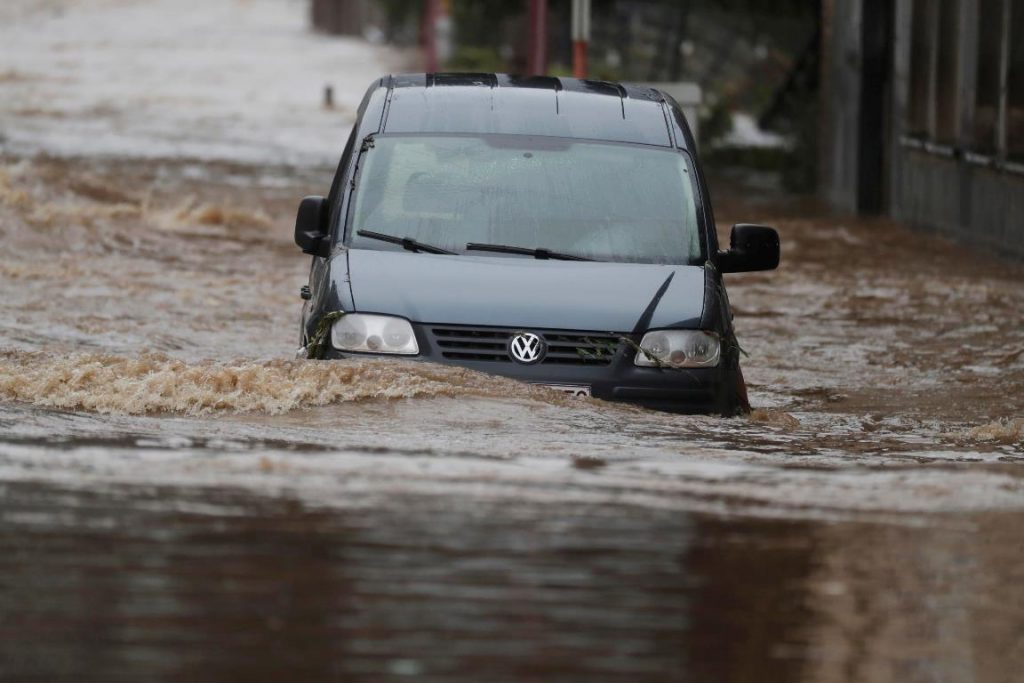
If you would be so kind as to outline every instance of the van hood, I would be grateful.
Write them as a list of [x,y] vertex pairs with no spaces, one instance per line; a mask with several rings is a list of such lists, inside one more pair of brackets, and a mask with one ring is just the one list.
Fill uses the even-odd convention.
[[[347,251],[348,277],[355,311],[403,316],[416,323],[624,332],[663,327],[698,327],[703,313],[706,275],[703,267],[547,260],[520,257],[502,257],[429,254],[380,250],[351,250]],[[339,289],[347,283],[334,282]]]

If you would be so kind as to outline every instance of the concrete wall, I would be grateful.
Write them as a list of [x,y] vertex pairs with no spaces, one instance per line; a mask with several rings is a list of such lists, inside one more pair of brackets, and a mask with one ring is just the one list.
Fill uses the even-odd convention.
[[959,0],[959,38],[957,86],[959,96],[957,144],[944,147],[905,138],[902,130],[910,87],[909,61],[913,0],[897,0],[894,64],[899,67],[894,80],[894,106],[891,114],[898,134],[893,141],[892,155],[899,168],[891,177],[892,204],[889,211],[893,216],[916,227],[942,232],[968,244],[1024,258],[1024,174],[1009,165],[1001,165],[998,160],[972,155],[978,40],[998,40],[997,36],[979,36],[977,0]]
[[895,188],[900,204],[891,213],[897,218],[913,226],[946,234],[968,245],[987,250],[1003,252],[1024,259],[1024,174],[1009,173],[924,151],[905,149],[901,151],[902,171],[895,181]]

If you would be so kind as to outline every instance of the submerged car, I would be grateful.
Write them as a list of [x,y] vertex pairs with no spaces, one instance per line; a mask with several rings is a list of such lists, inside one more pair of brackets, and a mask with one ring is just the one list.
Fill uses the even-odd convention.
[[719,251],[709,197],[688,123],[676,102],[657,89],[599,81],[483,74],[415,74],[383,77],[366,94],[327,197],[307,197],[300,203],[295,230],[295,242],[313,258],[302,317],[300,354],[316,358],[391,356],[462,366],[603,399],[625,401],[669,411],[736,414],[746,402],[723,273],[774,269],[779,261],[779,237],[772,228],[746,224],[733,226],[729,251]]

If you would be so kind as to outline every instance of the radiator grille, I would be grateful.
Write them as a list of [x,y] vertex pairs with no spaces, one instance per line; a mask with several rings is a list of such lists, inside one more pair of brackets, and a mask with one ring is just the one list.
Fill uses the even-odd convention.
[[488,361],[502,363],[512,363],[508,348],[511,338],[520,331],[529,331],[540,336],[547,344],[547,352],[541,364],[608,366],[622,343],[623,334],[603,332],[558,331],[527,329],[448,326],[431,326],[429,329],[435,344],[444,358],[454,360]]

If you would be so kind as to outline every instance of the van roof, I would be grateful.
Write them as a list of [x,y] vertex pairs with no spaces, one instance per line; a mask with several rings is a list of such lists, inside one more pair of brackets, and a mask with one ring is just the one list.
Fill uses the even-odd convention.
[[384,133],[447,133],[536,135],[599,140],[688,148],[688,141],[671,114],[682,115],[672,101],[655,88],[609,82],[540,76],[520,77],[501,74],[404,74],[384,77],[378,86],[389,90],[380,130]]

